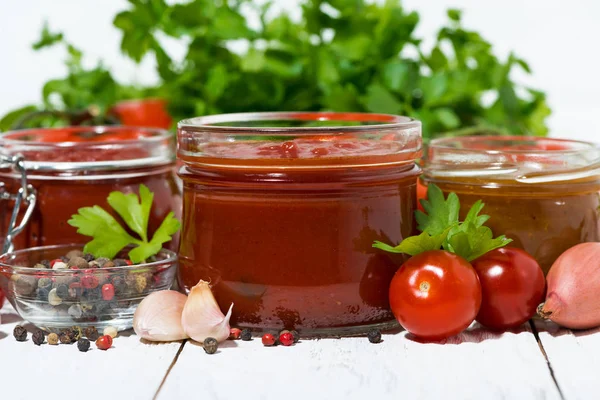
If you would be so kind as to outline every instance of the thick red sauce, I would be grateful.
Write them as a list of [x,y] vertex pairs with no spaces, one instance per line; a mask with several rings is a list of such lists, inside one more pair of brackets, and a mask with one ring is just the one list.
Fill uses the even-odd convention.
[[[121,191],[127,193],[138,193],[139,185],[144,183],[154,194],[154,201],[149,221],[149,231],[153,232],[171,210],[178,214],[181,207],[181,196],[175,172],[175,164],[171,163],[166,165],[148,166],[141,166],[136,169],[67,172],[63,171],[28,171],[28,181],[37,190],[37,204],[31,219],[23,232],[15,238],[14,242],[16,250],[36,246],[71,243],[84,243],[92,238],[78,234],[67,222],[79,208],[99,205],[108,211],[112,211],[106,200],[111,191]],[[64,143],[66,147],[58,147],[51,150],[34,151],[35,145],[20,152],[28,162],[49,162],[58,167],[61,163],[132,160],[147,157],[148,153],[142,142],[131,144],[131,139],[141,139],[140,133],[135,130],[121,130],[100,135],[83,138],[69,127],[63,130],[28,131],[27,135],[17,132],[10,134],[27,146],[30,142],[41,143]],[[0,243],[4,242],[12,212],[13,202],[4,200],[0,204]],[[8,192],[15,193],[20,183],[11,171],[0,170],[0,181]],[[110,141],[113,143],[120,140],[124,142],[123,146],[108,145],[104,148],[88,149],[85,143],[78,145],[73,143]],[[13,141],[3,146],[19,145]],[[170,247],[175,248],[177,244],[173,242]],[[111,212],[116,218],[120,220],[116,213]]]
[[216,298],[224,311],[234,302],[232,325],[262,329],[291,328],[304,330],[349,327],[393,321],[388,302],[388,285],[399,264],[387,255],[372,248],[374,239],[395,244],[415,232],[413,213],[416,206],[416,180],[419,170],[413,161],[419,154],[398,153],[401,149],[397,143],[344,140],[334,141],[311,138],[284,142],[259,142],[211,144],[202,148],[193,156],[179,154],[185,166],[179,171],[184,183],[183,227],[180,251],[180,284],[187,290],[201,279],[211,281]]

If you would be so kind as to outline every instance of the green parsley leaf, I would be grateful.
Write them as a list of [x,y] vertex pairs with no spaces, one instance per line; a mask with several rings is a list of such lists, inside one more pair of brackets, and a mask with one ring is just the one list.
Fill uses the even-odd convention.
[[513,240],[507,239],[504,235],[494,238],[491,229],[485,226],[481,226],[477,227],[474,223],[462,223],[460,231],[451,236],[449,235],[445,244],[444,249],[454,253],[464,258],[468,261],[472,261],[490,251],[507,245]]
[[384,243],[377,241],[374,242],[373,247],[389,252],[396,253],[403,253],[412,256],[431,250],[438,250],[445,241],[448,235],[449,229],[446,229],[443,233],[433,236],[429,235],[426,231],[417,236],[412,236],[405,239],[397,246],[393,247]]
[[180,229],[180,223],[174,216],[173,212],[170,212],[165,218],[154,234],[151,241],[148,243],[143,243],[130,251],[129,255],[132,261],[137,260],[144,260],[153,255],[158,253],[162,247],[163,243],[170,241],[172,236]]
[[124,247],[132,243],[136,243],[136,239],[129,235],[123,227],[117,222],[115,218],[101,207],[96,205],[92,207],[86,207],[78,209],[78,214],[73,215],[68,222],[71,226],[78,228],[77,232],[83,235],[95,238],[84,246],[84,251],[92,254],[96,257],[102,257],[113,258]]
[[141,203],[138,202],[138,196],[132,193],[126,194],[116,191],[110,193],[107,200],[109,204],[123,219],[129,227],[141,237],[144,242],[148,242],[146,234],[151,206],[153,201],[153,193],[144,185],[140,185],[140,197]]
[[418,229],[423,232],[417,236],[412,236],[405,239],[398,245],[394,247],[378,241],[374,242],[373,247],[389,252],[407,254],[413,256],[429,250],[443,249],[456,254],[469,261],[473,260],[494,249],[502,247],[513,241],[502,235],[494,239],[490,228],[483,225],[490,219],[488,215],[479,214],[485,206],[481,199],[474,203],[467,214],[464,221],[459,221],[460,200],[455,193],[450,193],[446,199],[440,188],[434,184],[428,184],[428,200],[420,200],[425,212],[416,211],[415,216],[418,223]]
[[126,194],[119,192],[111,192],[107,199],[109,204],[125,222],[130,230],[139,235],[140,238],[136,238],[129,234],[110,213],[98,206],[80,208],[77,213],[67,222],[78,229],[77,233],[94,238],[84,246],[84,252],[90,253],[96,257],[102,257],[113,258],[124,248],[131,245],[135,246],[128,254],[132,262],[141,263],[151,256],[157,254],[161,249],[163,243],[170,241],[172,236],[180,229],[180,223],[174,216],[173,212],[169,212],[149,242],[147,231],[149,218],[154,194],[144,185],[140,185],[139,192],[139,198],[134,194]]
[[458,216],[460,208],[460,203],[458,197],[455,193],[451,193],[445,201],[444,195],[440,188],[436,185],[430,184],[427,191],[427,198],[420,201],[426,213],[419,210],[415,211],[415,217],[418,224],[418,229],[423,232],[426,232],[434,236],[440,234],[458,222]]

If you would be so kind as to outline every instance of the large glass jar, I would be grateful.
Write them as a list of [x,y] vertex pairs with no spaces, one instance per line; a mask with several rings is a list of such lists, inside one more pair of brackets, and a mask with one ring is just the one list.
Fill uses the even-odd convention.
[[[76,127],[49,129],[33,129],[8,132],[0,136],[0,151],[9,156],[19,154],[23,155],[27,179],[37,193],[37,201],[31,217],[24,230],[12,241],[16,250],[38,246],[85,242],[86,238],[78,234],[75,228],[66,223],[79,208],[99,205],[108,211],[112,210],[106,200],[111,191],[121,191],[127,193],[138,193],[139,185],[144,183],[154,194],[154,202],[149,221],[149,231],[154,232],[169,211],[181,212],[181,192],[175,172],[174,153],[174,136],[165,130],[112,126],[108,127]],[[0,183],[3,193],[16,193],[21,186],[20,177],[14,170],[7,167],[0,169]],[[4,241],[9,227],[13,204],[10,200],[4,199],[0,201],[0,244]],[[172,247],[176,247],[178,243],[172,243]]]
[[303,335],[351,334],[361,332],[372,326],[385,328],[396,325],[388,301],[388,285],[399,264],[372,246],[374,239],[395,244],[415,232],[416,179],[421,169],[414,163],[421,153],[420,122],[404,117],[371,114],[311,113],[262,113],[210,116],[185,120],[179,123],[178,140],[178,159],[184,164],[179,173],[184,185],[182,241],[180,248],[180,285],[187,290],[201,279],[210,281],[220,306],[225,311],[233,301],[232,325],[260,330],[288,328],[300,330]]
[[513,240],[511,246],[523,248],[536,258],[546,273],[558,256],[567,249],[579,243],[600,240],[600,150],[595,144],[569,140],[528,137],[479,137],[448,138],[433,140],[429,145],[422,179],[426,184],[433,182],[445,192],[457,192],[461,202],[461,214],[463,218],[474,202],[480,199],[486,204],[482,212],[491,216],[487,224],[496,235],[504,234]]

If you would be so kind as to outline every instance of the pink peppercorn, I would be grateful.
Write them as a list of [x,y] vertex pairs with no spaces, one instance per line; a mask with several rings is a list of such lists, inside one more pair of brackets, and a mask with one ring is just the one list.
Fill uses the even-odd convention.
[[238,328],[231,328],[230,330],[230,334],[229,339],[232,340],[236,340],[240,338],[241,334],[241,330]]
[[99,284],[98,278],[94,275],[94,270],[90,269],[84,271],[84,274],[81,279],[81,283],[82,287],[88,289],[92,289],[96,288]]
[[115,292],[114,287],[112,284],[108,283],[103,285],[101,290],[102,292],[102,296],[105,301],[109,301],[113,299],[114,297]]
[[285,332],[279,335],[279,342],[284,346],[292,346],[290,345],[294,344],[294,336],[289,332]]
[[275,337],[271,334],[267,333],[262,336],[262,344],[265,346],[271,346],[275,345],[276,339],[275,341]]
[[109,335],[103,335],[96,340],[96,345],[98,349],[103,350],[107,350],[112,346],[113,340],[111,336]]

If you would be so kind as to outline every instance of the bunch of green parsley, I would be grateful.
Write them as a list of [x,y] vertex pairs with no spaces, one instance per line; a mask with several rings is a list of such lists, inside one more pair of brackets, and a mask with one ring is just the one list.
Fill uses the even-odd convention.
[[[149,56],[155,59],[160,82],[156,88],[144,88],[136,93],[165,97],[174,120],[192,116],[228,112],[291,110],[303,111],[321,110],[375,112],[407,115],[422,120],[424,138],[482,132],[543,135],[547,133],[546,118],[550,113],[543,91],[517,86],[511,75],[516,68],[531,73],[526,62],[511,53],[505,60],[496,56],[490,43],[477,32],[466,29],[462,24],[460,10],[448,10],[448,23],[439,29],[431,49],[414,33],[421,16],[403,8],[400,0],[387,0],[382,5],[364,0],[302,0],[300,19],[293,18],[269,1],[231,0],[227,1],[195,0],[174,3],[163,0],[129,0],[128,8],[114,17],[114,24],[122,33],[121,50],[136,63]],[[127,95],[128,91],[114,81],[106,67],[100,65],[92,70],[70,69],[67,78],[47,84],[44,90],[45,106],[68,109],[86,107],[95,102],[105,105]],[[172,58],[162,44],[165,37],[178,41],[187,49],[182,61]],[[59,42],[46,30],[47,45]],[[50,90],[58,102],[48,103],[46,94]],[[246,49],[235,51],[234,41]],[[86,97],[76,97],[73,93],[87,93]],[[106,85],[98,85],[100,78],[105,79]],[[7,127],[0,121],[0,130]]]

